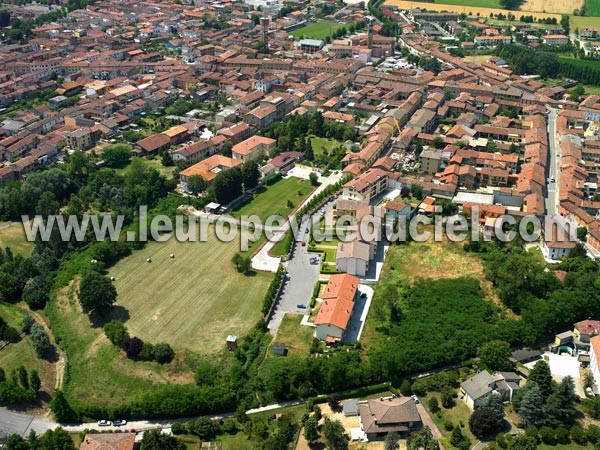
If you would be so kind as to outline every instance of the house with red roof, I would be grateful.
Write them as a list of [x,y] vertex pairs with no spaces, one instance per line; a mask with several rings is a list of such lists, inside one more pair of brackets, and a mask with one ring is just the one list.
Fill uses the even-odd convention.
[[355,299],[358,292],[359,279],[353,275],[345,274],[337,274],[331,276],[322,296],[322,303],[314,322],[316,326],[315,337],[329,344],[335,344],[342,341],[351,319],[355,303]]

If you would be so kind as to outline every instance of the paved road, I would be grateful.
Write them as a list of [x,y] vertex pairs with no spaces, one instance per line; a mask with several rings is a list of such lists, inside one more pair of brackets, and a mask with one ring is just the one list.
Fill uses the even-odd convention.
[[556,182],[547,181],[545,208],[547,215],[553,215],[557,212],[557,208],[559,199],[559,192],[558,194],[560,171],[558,170],[559,162],[560,147],[557,141],[556,127],[557,109],[551,108],[547,118],[547,124],[549,148],[549,152],[548,179],[554,178]]

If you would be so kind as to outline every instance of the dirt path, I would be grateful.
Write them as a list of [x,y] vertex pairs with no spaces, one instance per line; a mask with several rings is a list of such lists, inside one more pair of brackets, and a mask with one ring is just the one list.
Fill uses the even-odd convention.
[[64,374],[66,362],[66,354],[57,344],[53,333],[48,324],[47,319],[38,312],[27,308],[29,314],[34,318],[36,322],[42,325],[49,337],[50,341],[56,352],[56,356],[55,361],[44,360],[45,368],[48,374],[48,378],[46,386],[48,390],[60,389],[63,385]]

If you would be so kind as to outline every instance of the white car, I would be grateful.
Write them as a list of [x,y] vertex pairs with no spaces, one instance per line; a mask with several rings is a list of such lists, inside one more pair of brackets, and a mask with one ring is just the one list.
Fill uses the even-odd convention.
[[98,421],[97,425],[101,427],[110,426],[111,424],[111,422],[107,420],[102,420]]

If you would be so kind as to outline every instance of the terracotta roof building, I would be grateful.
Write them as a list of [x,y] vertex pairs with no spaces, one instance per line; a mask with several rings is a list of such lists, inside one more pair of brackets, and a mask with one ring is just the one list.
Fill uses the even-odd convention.
[[135,443],[135,433],[104,433],[102,434],[87,434],[80,445],[80,450],[133,450]]
[[331,276],[322,296],[322,304],[314,322],[316,326],[315,336],[319,339],[331,343],[341,342],[349,325],[353,310],[355,297],[358,291],[359,280],[357,277],[347,274],[337,274]]

